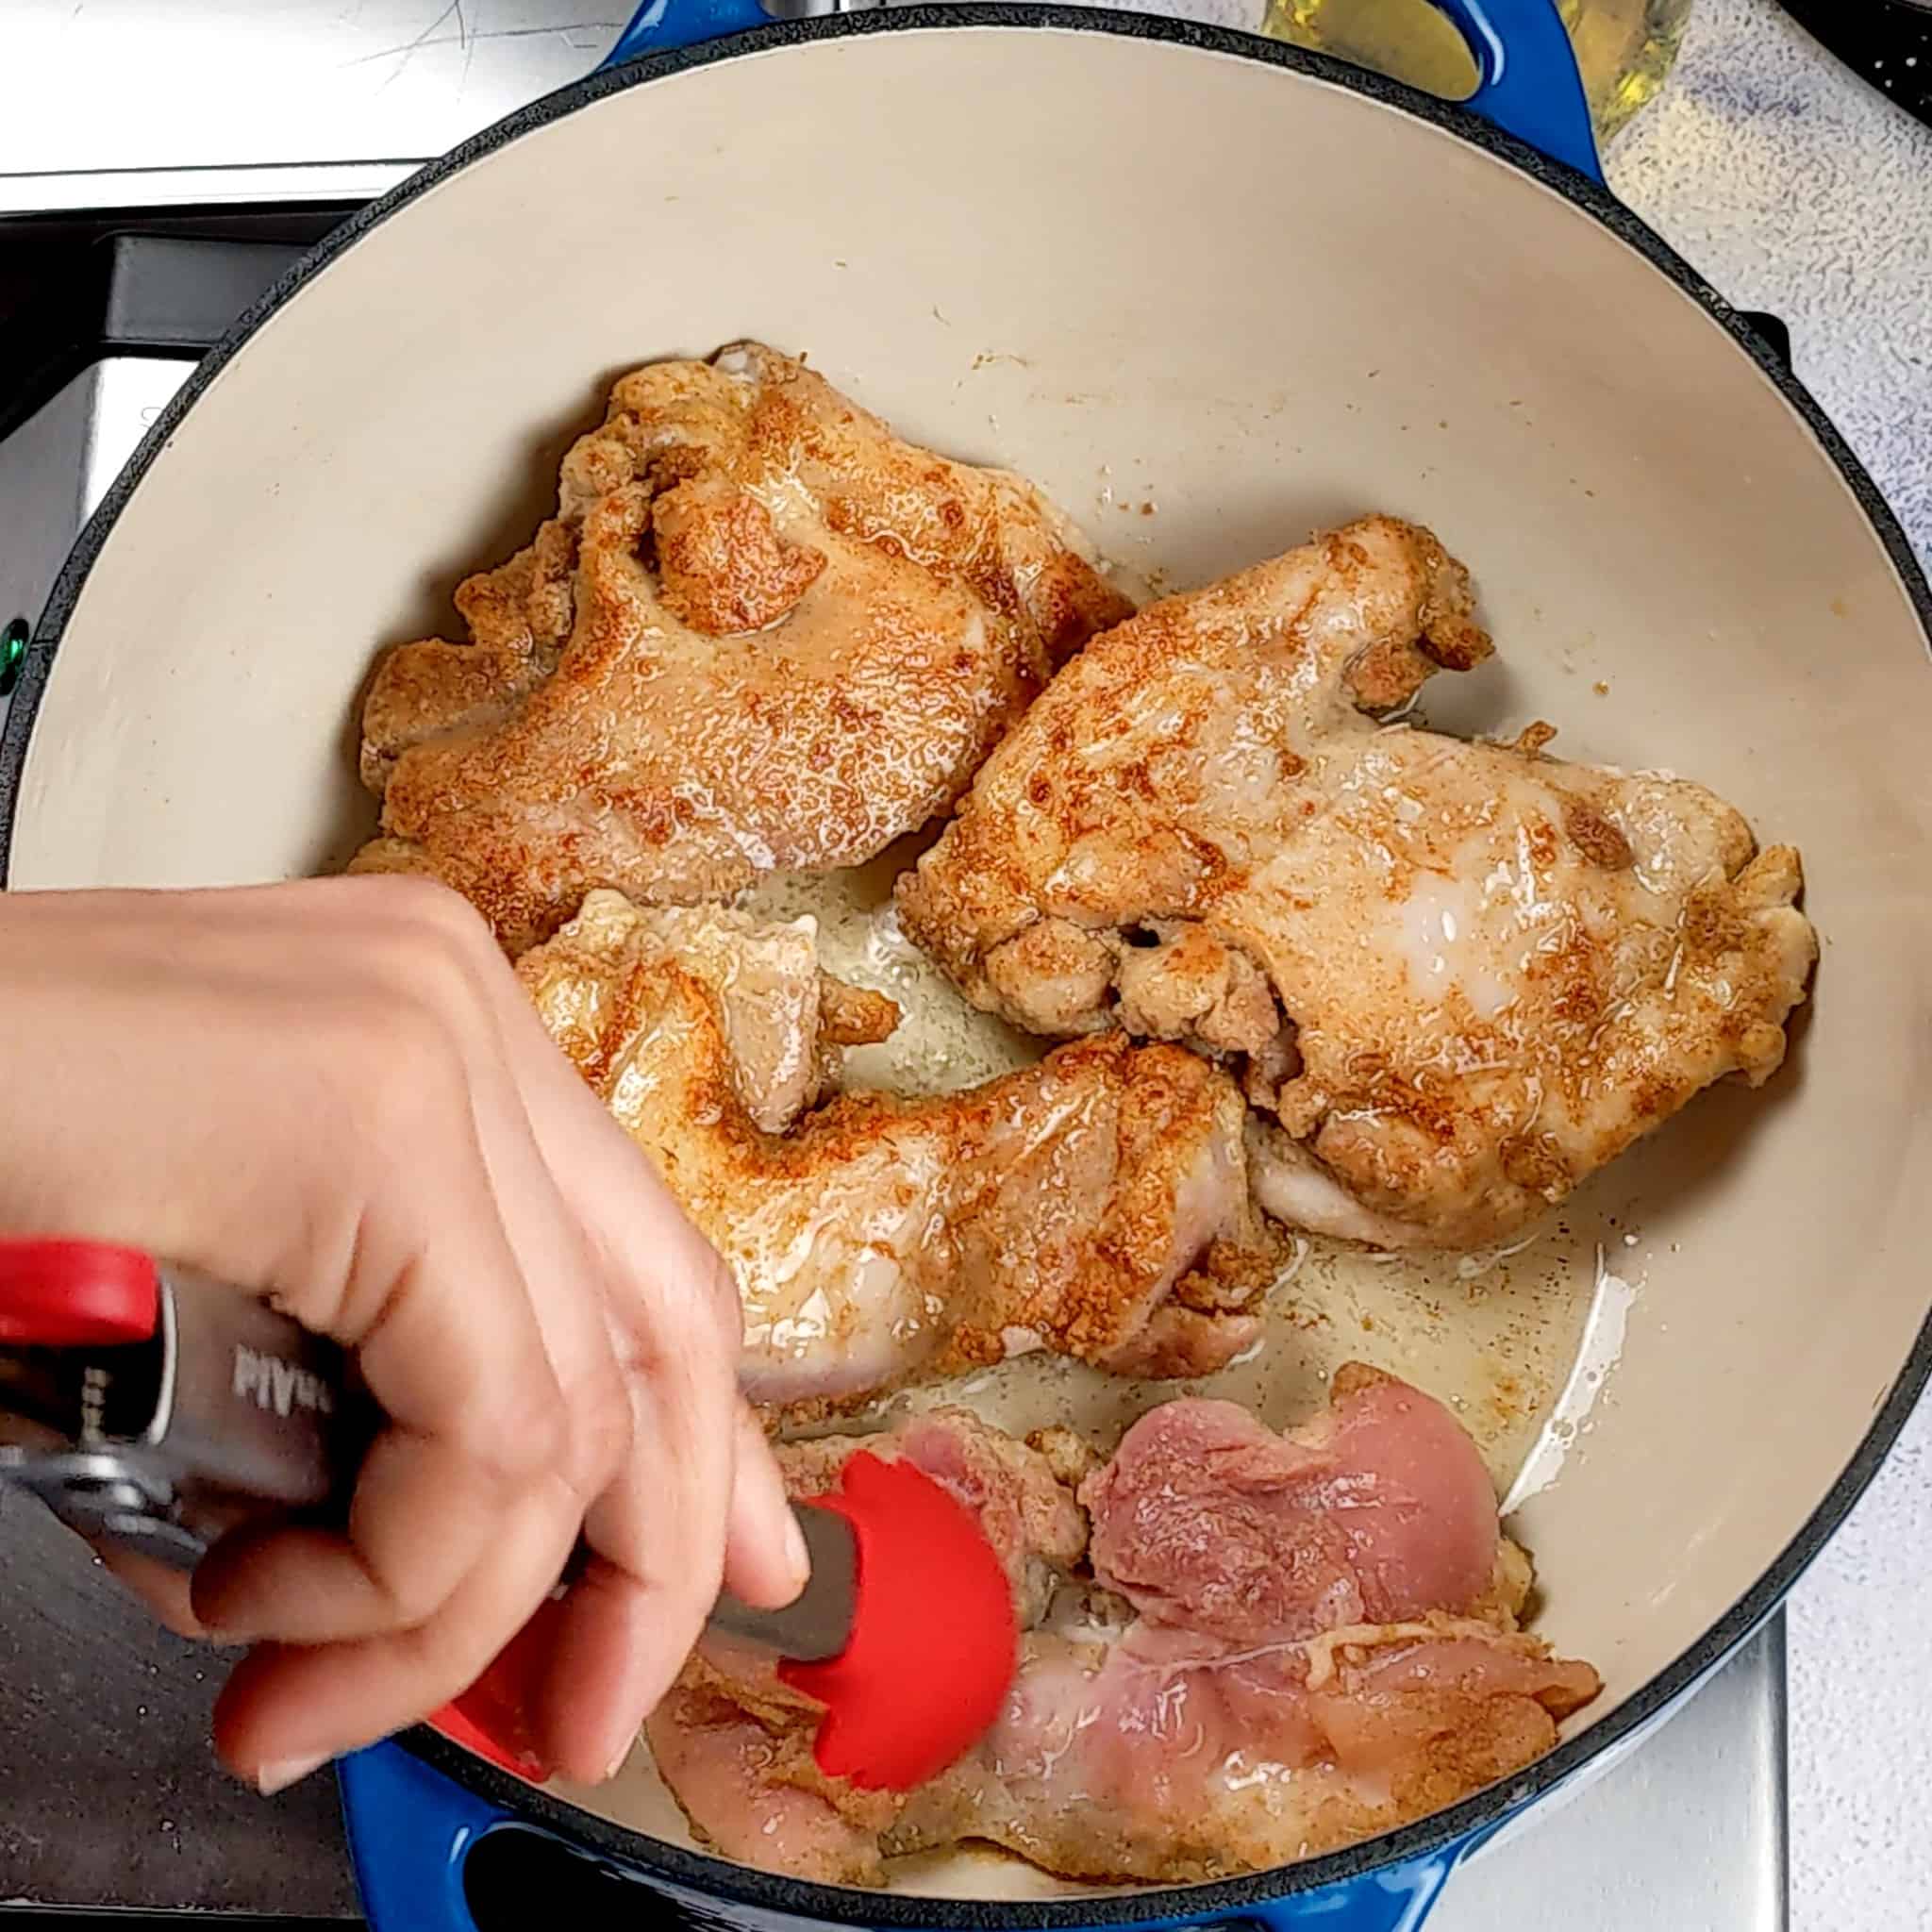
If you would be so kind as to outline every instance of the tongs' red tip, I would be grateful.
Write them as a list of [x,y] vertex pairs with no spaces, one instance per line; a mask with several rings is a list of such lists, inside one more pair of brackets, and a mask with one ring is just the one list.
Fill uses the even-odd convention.
[[998,1717],[1015,1671],[1019,1630],[1005,1567],[971,1510],[912,1464],[860,1453],[844,1464],[841,1491],[813,1502],[844,1516],[854,1528],[858,1561],[853,1631],[845,1651],[826,1662],[782,1661],[780,1679],[826,1705],[814,1750],[820,1770],[868,1790],[908,1790],[951,1766],[978,1741]]
[[535,1746],[526,1716],[539,1675],[552,1648],[560,1605],[554,1601],[545,1604],[467,1691],[429,1718],[429,1725],[449,1740],[527,1782],[542,1784],[552,1772]]
[[[844,1517],[853,1527],[857,1559],[853,1628],[844,1651],[826,1662],[780,1661],[779,1678],[826,1706],[814,1746],[819,1768],[866,1790],[908,1790],[948,1768],[974,1745],[997,1719],[1013,1676],[1018,1646],[1017,1622],[1006,1570],[974,1513],[912,1464],[859,1453],[845,1463],[840,1491],[813,1502]],[[428,1721],[443,1736],[526,1781],[541,1784],[552,1774],[535,1744],[525,1714],[555,1641],[560,1605],[553,1600],[539,1612],[472,1688]]]

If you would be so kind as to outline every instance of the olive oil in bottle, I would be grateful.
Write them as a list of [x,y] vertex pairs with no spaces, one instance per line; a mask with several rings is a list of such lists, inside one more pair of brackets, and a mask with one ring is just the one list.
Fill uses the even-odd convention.
[[[1476,86],[1476,67],[1457,30],[1426,0],[1267,0],[1262,32],[1291,44],[1316,49],[1394,76],[1444,98],[1465,99]],[[1557,0],[1576,52],[1599,142],[1607,142],[1658,91],[1675,58],[1692,0]]]

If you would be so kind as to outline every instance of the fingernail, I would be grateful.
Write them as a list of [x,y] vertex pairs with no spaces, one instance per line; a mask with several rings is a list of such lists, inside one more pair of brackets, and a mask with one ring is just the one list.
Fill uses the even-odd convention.
[[630,1758],[636,1740],[632,1739],[626,1741],[612,1763],[607,1768],[600,1782],[607,1783],[613,1779],[625,1769]]
[[809,1578],[810,1557],[802,1528],[796,1516],[788,1509],[786,1517],[785,1554],[792,1581],[801,1591]]
[[255,1777],[258,1789],[263,1796],[272,1796],[292,1786],[312,1774],[329,1760],[326,1753],[314,1756],[281,1760],[261,1767]]

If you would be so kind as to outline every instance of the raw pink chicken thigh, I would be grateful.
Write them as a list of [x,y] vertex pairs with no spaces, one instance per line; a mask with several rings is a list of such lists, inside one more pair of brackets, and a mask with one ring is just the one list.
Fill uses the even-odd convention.
[[[810,1755],[817,1710],[746,1651],[708,1643],[652,1721],[649,1736],[661,1771],[702,1838],[740,1861],[833,1883],[880,1885],[888,1857],[967,1840],[990,1841],[1071,1878],[1190,1882],[1279,1864],[1386,1830],[1464,1796],[1548,1751],[1558,1721],[1597,1694],[1598,1675],[1516,1627],[1529,1584],[1528,1559],[1499,1533],[1493,1491],[1473,1443],[1442,1406],[1382,1373],[1352,1364],[1336,1374],[1330,1408],[1307,1427],[1281,1437],[1227,1403],[1183,1399],[1154,1409],[1077,1489],[1091,1533],[1066,1483],[1074,1439],[1018,1444],[962,1411],[939,1410],[865,1446],[910,1457],[974,1508],[1007,1562],[1025,1632],[1018,1675],[1001,1721],[968,1758],[910,1794],[864,1793],[819,1773]],[[858,1441],[847,1437],[782,1450],[796,1492],[820,1490]]]

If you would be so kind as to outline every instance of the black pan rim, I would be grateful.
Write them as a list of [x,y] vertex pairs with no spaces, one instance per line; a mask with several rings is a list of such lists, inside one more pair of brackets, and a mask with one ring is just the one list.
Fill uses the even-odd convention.
[[[1169,42],[1299,73],[1400,109],[1483,149],[1579,207],[1691,297],[1781,393],[1834,463],[1893,565],[1932,646],[1932,589],[1886,499],[1814,398],[1713,287],[1602,185],[1499,131],[1466,108],[1316,54],[1205,23],[1025,0],[955,0],[771,25],[743,35],[650,56],[564,87],[485,129],[400,184],[328,235],[255,304],[187,379],[88,522],[56,583],[0,737],[0,889],[5,887],[26,750],[54,655],[90,573],[128,500],[193,403],[258,328],[358,238],[470,163],[582,107],[676,73],[818,41],[869,33],[979,27],[1075,30]],[[518,1818],[700,1896],[833,1925],[961,1928],[961,1932],[1064,1932],[1107,1924],[1229,1916],[1453,1849],[1481,1836],[1664,1714],[1716,1668],[1772,1614],[1871,1482],[1932,1374],[1932,1309],[1845,1470],[1761,1578],[1693,1644],[1623,1705],[1516,1777],[1395,1832],[1302,1863],[1224,1882],[1027,1904],[903,1898],[780,1878],[636,1834],[551,1797],[420,1726],[401,1740],[414,1755]]]

